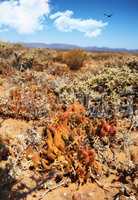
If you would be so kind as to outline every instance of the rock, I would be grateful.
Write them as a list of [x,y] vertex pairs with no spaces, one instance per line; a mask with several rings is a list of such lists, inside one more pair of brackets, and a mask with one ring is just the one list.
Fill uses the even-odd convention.
[[104,190],[103,190],[100,188],[95,184],[87,184],[85,185],[81,187],[80,187],[79,191],[73,194],[72,200],[93,200],[97,199],[99,200],[103,200],[105,199],[105,195]]
[[17,136],[24,133],[30,126],[31,125],[27,123],[27,122],[19,120],[12,119],[9,119],[5,120],[2,124],[0,128],[0,132],[1,138],[3,141],[8,141],[12,142],[16,140]]

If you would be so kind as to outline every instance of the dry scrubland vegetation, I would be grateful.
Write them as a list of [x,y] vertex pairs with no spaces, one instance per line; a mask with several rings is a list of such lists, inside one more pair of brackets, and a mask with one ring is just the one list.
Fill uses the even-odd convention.
[[138,137],[137,133],[138,123],[138,55],[127,53],[85,52],[81,50],[63,51],[58,51],[46,49],[28,49],[18,44],[14,45],[10,44],[2,43],[0,45],[0,200],[15,199],[40,200],[40,199],[75,200],[92,200],[97,199],[102,200],[106,199],[113,200],[136,200],[138,187],[137,171],[138,161]]

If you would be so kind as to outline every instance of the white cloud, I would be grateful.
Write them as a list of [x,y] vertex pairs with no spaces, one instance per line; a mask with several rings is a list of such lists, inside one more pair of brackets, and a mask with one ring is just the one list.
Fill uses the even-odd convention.
[[4,1],[0,3],[0,27],[4,26],[7,28],[11,28],[15,29],[18,33],[25,34],[29,34],[39,30],[42,30],[43,28],[44,21],[44,17],[48,15],[50,11],[49,4],[49,0],[13,0],[9,1]]
[[90,37],[96,37],[101,34],[102,29],[109,23],[99,21],[92,19],[84,19],[74,18],[72,17],[74,13],[73,12],[73,11],[68,10],[64,12],[58,12],[50,16],[51,19],[54,20],[54,23],[56,27],[59,31],[68,32],[72,32],[70,31],[76,30],[85,34],[85,36]]

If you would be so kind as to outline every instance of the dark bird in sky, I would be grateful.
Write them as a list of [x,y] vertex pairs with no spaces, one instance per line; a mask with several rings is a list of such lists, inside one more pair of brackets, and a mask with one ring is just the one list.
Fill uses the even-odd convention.
[[105,16],[109,18],[111,18],[113,14],[108,14],[104,13],[104,17]]

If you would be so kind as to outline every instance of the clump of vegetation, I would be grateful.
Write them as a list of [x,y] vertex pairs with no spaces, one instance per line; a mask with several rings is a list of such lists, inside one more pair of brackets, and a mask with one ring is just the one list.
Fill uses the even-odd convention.
[[130,67],[130,69],[135,70],[133,69],[138,70],[138,60],[134,59],[136,60],[132,60],[127,63],[128,67]]
[[1,99],[0,107],[0,111],[3,112],[3,115],[10,116],[17,118],[32,119],[36,119],[42,117],[43,115],[47,116],[49,108],[49,105],[47,101],[47,97],[40,92],[36,85],[31,85],[29,89],[28,87],[22,89],[16,88],[10,91],[10,95],[8,99],[7,100],[3,98],[4,99]]
[[0,59],[0,75],[3,76],[9,76],[13,74],[14,72],[14,71],[13,67],[10,66],[8,62],[3,59]]
[[63,62],[67,64],[71,70],[75,70],[79,69],[83,66],[83,62],[85,61],[87,56],[86,52],[80,49],[73,49],[75,50],[71,50],[69,51],[64,53],[63,58]]
[[[122,68],[114,67],[109,68],[105,68],[102,72],[102,73],[95,75],[91,73],[85,73],[84,75],[80,75],[73,80],[74,81],[70,81],[67,79],[63,78],[51,81],[53,82],[52,88],[53,87],[59,98],[62,103],[68,104],[72,103],[77,100],[83,104],[86,107],[89,114],[94,117],[107,117],[111,116],[120,111],[122,112],[122,108],[124,107],[123,99],[125,94],[133,95],[132,96],[133,99],[137,95],[134,89],[136,87],[137,83],[137,74],[136,72],[132,72],[127,66],[122,66]],[[133,109],[132,106],[133,106],[130,101],[129,96],[128,96],[126,105],[125,112],[129,112]],[[117,113],[121,116],[123,114],[119,113]]]
[[43,140],[45,141],[43,145],[40,149],[40,153],[35,152],[35,150],[30,149],[26,152],[28,157],[28,152],[32,152],[36,159],[32,158],[35,166],[36,167],[44,168],[44,170],[49,171],[56,167],[61,176],[67,176],[74,182],[78,181],[79,183],[83,183],[90,178],[89,170],[95,170],[95,173],[99,173],[100,163],[96,159],[96,152],[91,142],[92,138],[97,136],[101,138],[106,136],[110,138],[116,135],[116,125],[115,123],[102,120],[97,121],[97,123],[91,120],[85,116],[85,108],[80,103],[76,102],[73,104],[68,106],[66,111],[57,113],[57,115],[51,118],[49,122],[44,130],[44,136]]

